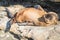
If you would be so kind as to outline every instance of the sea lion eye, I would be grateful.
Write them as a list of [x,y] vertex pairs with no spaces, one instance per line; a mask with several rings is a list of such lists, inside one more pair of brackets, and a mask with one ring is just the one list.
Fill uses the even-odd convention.
[[38,18],[38,21],[45,22],[45,21],[44,17],[40,17],[42,18]]
[[46,18],[50,20],[52,20],[52,15],[50,14],[46,14],[45,17]]

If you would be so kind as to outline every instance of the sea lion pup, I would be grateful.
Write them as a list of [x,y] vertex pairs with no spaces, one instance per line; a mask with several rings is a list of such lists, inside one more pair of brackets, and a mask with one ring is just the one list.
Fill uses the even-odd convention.
[[45,23],[45,25],[44,24],[44,23],[42,23],[40,24],[45,26],[46,26],[54,24],[57,24],[58,23],[58,19],[59,19],[57,14],[54,12],[48,12],[48,14],[46,14],[40,18],[38,19],[42,22],[44,19]]
[[7,22],[7,26],[5,32],[9,31],[12,24],[16,22],[17,22],[21,23],[26,21],[27,22],[31,22],[35,24],[36,25],[40,25],[40,21],[37,19],[39,18],[48,13],[44,10],[43,9],[40,5],[40,8],[39,9],[33,8],[26,8],[21,10],[15,14],[13,18],[9,21]]

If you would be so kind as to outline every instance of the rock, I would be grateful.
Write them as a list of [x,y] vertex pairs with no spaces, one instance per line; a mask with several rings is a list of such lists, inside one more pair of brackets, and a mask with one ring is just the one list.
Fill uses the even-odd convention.
[[3,31],[6,27],[6,23],[10,20],[6,17],[2,18],[0,18],[0,29],[3,29]]
[[[56,33],[56,30],[53,28],[57,27],[56,28],[59,26],[60,26],[60,25],[56,25],[54,26],[55,25],[47,27],[37,26],[39,27],[35,26],[18,26],[16,23],[12,25],[10,31],[11,32],[19,36],[20,36],[21,40],[28,40],[28,38],[33,38],[31,39],[38,40],[56,40],[56,39],[60,40],[59,38],[60,38],[59,34],[60,35],[57,31]],[[27,38],[25,38],[26,36]]]
[[16,23],[12,25],[11,26],[10,31],[16,34],[20,34],[19,30],[18,32],[18,27],[19,27]]
[[1,6],[0,7],[0,11],[4,11],[5,9],[5,7]]
[[3,30],[6,28],[6,24],[9,20],[9,18],[7,16],[7,12],[6,12],[4,7],[0,7],[0,29],[4,29]]
[[21,26],[17,29],[20,29],[18,30],[22,32],[21,35],[22,37],[26,37],[31,38],[35,40],[46,40],[49,36],[50,31],[54,29],[54,27],[50,28],[40,27],[28,26]]
[[7,16],[7,12],[5,11],[5,7],[1,6],[0,9],[0,17],[4,17]]
[[14,37],[14,36],[8,32],[9,33],[3,33],[5,32],[0,30],[0,40],[19,40],[15,38]]
[[1,11],[0,12],[0,18],[7,17],[7,12]]
[[54,30],[52,30],[49,35],[50,35],[48,39],[49,40],[60,40],[60,34],[58,33]]
[[55,31],[59,33],[60,33],[60,27],[59,26],[55,28]]
[[59,25],[55,26],[55,31],[60,34],[60,28],[59,24],[60,26],[60,22],[58,22]]

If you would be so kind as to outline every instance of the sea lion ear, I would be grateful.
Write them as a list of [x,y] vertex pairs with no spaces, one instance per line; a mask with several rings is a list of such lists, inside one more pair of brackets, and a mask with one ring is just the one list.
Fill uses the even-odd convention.
[[45,23],[49,24],[52,19],[52,15],[48,14],[45,14],[44,17]]
[[51,14],[45,14],[44,17],[45,19],[52,20],[52,18],[53,18]]

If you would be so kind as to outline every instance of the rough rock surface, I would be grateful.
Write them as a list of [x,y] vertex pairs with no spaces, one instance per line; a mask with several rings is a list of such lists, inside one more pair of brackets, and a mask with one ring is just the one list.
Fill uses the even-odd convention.
[[[6,27],[6,23],[10,20],[7,16],[7,12],[5,11],[5,7],[0,7],[0,40],[60,40],[60,22],[56,25],[52,25],[47,27],[37,26],[20,26],[16,24],[18,23],[13,24],[11,27],[10,32],[5,33],[4,31]],[[11,13],[14,13],[13,16],[15,13],[15,12],[19,11],[19,7],[20,9],[24,8],[24,7],[21,6],[20,8],[20,5],[16,5],[14,6],[7,7]],[[13,9],[14,9],[14,10],[13,11]],[[11,10],[12,10],[12,11],[11,12]],[[22,8],[21,8],[21,7],[22,7]]]

